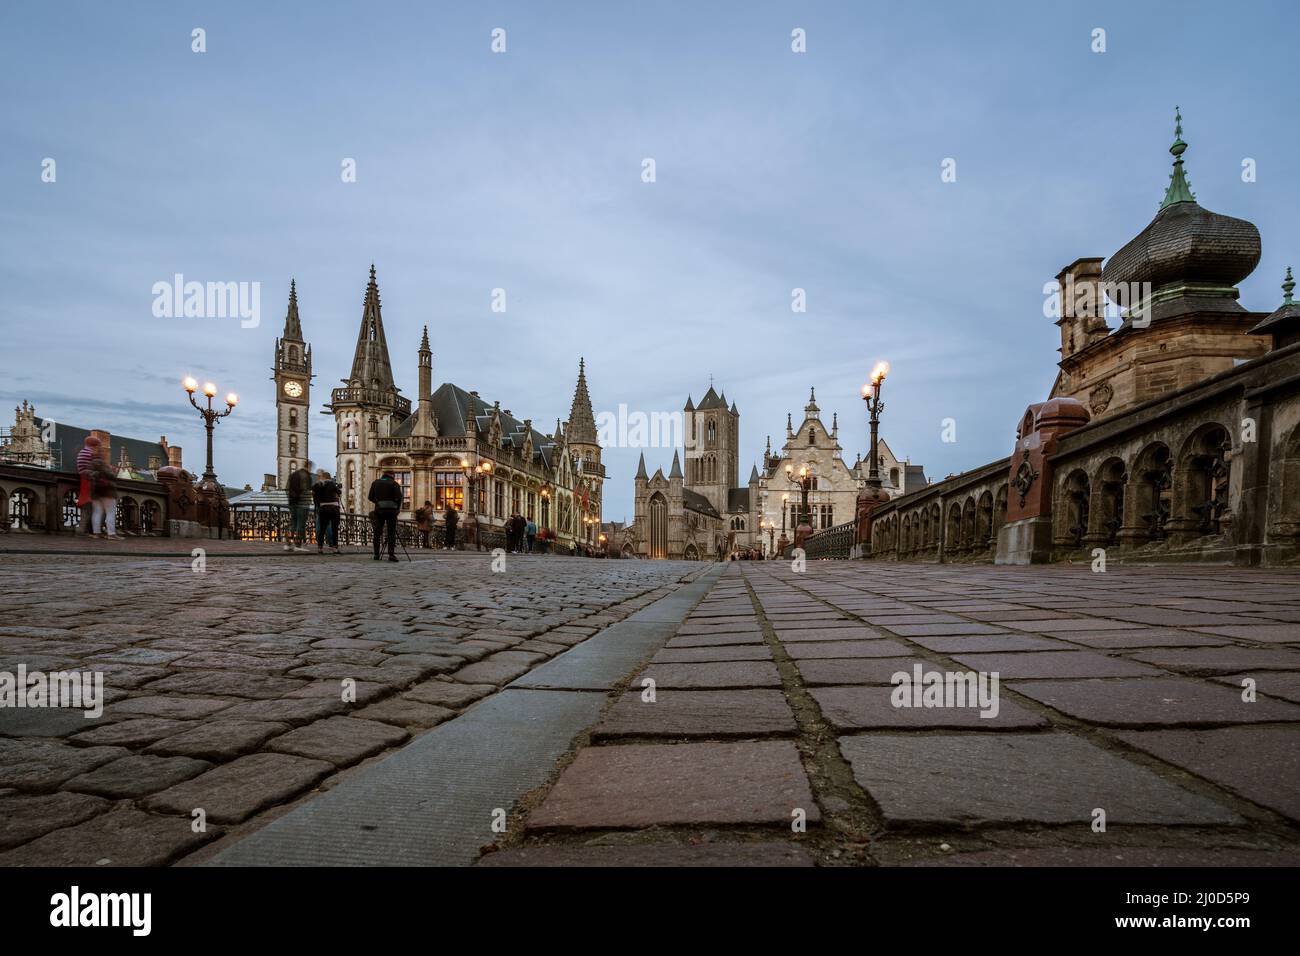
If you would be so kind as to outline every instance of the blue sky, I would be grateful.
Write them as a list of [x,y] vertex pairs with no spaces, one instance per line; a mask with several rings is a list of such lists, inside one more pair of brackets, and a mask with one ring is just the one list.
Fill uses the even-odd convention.
[[[549,428],[568,412],[579,355],[585,356],[595,409],[674,410],[715,382],[741,408],[742,476],[815,387],[826,421],[837,410],[849,463],[867,444],[859,384],[879,357],[892,361],[882,436],[935,478],[1008,454],[1019,413],[1051,388],[1059,334],[1043,311],[1043,284],[1078,256],[1109,256],[1151,220],[1167,182],[1174,104],[1183,109],[1188,179],[1203,206],[1256,222],[1263,236],[1263,262],[1241,290],[1247,309],[1275,309],[1284,265],[1300,261],[1300,145],[1293,115],[1299,7],[1286,3],[417,3],[88,3],[6,5],[0,12],[0,323],[0,402],[33,401],[44,417],[184,445],[188,466],[202,469],[202,427],[177,384],[187,372],[241,393],[240,409],[219,426],[217,471],[228,484],[254,483],[274,468],[272,358],[291,275],[297,278],[304,332],[315,348],[316,406],[349,370],[369,264],[376,262],[397,383],[413,398],[420,327],[430,325],[436,381],[454,380]],[[151,286],[179,272],[191,280],[261,282],[262,325],[244,330],[235,319],[156,319]],[[630,517],[637,449],[609,449],[606,518]],[[332,461],[331,421],[313,415],[312,457]],[[490,53],[490,31],[506,29],[507,53]],[[806,29],[808,53],[790,52],[794,27]],[[958,442],[941,442],[941,420],[956,418]],[[206,29],[207,53],[191,53],[192,28]],[[489,310],[492,289],[506,289],[507,313]],[[808,312],[790,311],[794,287],[807,290]],[[357,160],[357,183],[341,182],[342,159]],[[941,183],[940,162],[956,159],[957,182]],[[1093,28],[1106,29],[1106,53],[1090,51]],[[43,158],[56,159],[57,182],[41,182]],[[1258,181],[1242,183],[1241,161],[1256,160]],[[641,182],[643,158],[656,160],[657,182]],[[671,450],[648,449],[649,464],[668,466]]]

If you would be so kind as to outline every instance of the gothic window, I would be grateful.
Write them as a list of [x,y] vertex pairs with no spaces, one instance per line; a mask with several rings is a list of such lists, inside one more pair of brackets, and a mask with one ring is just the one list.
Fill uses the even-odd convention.
[[512,486],[510,490],[511,492],[511,514],[522,513],[522,490],[517,486]]
[[411,506],[412,476],[410,471],[394,471],[394,478],[402,490],[402,509],[409,510]]
[[710,419],[707,423],[706,437],[709,444],[711,445],[716,443],[717,435],[716,420]]
[[825,529],[833,527],[834,522],[833,515],[833,504],[820,504],[820,522],[819,527]]
[[289,422],[289,426],[292,428],[296,428],[298,424],[298,409],[294,407],[291,407],[288,412]]
[[816,428],[810,428],[809,435],[809,446],[814,446],[816,443]]
[[[298,450],[298,438],[296,434],[291,434],[289,437],[289,450],[292,455],[296,455]],[[296,471],[296,464],[295,469]]]
[[661,493],[656,493],[649,502],[649,520],[650,531],[649,535],[650,553],[650,558],[667,558],[668,520],[667,503]]
[[890,482],[896,487],[900,487],[899,478],[900,476],[898,468],[890,468]]
[[449,505],[459,512],[464,508],[464,485],[462,473],[458,471],[436,471],[435,476],[434,506],[440,512],[444,511]]
[[530,520],[536,521],[536,494],[530,490],[527,495],[527,509],[525,513],[525,517]]
[[495,481],[494,496],[494,517],[506,517],[505,507],[506,509],[506,483],[499,479]]
[[297,346],[290,346],[289,353],[289,360],[292,365],[297,365],[299,361]]
[[358,446],[358,440],[355,425],[351,423],[344,426],[345,430],[345,434],[344,443],[346,448],[350,450],[355,450]]

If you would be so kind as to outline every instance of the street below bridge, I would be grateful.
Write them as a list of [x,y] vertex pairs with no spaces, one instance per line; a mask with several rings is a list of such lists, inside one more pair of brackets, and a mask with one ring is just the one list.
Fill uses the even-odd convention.
[[63,547],[33,541],[27,552],[0,551],[0,674],[101,673],[106,701],[98,717],[65,705],[0,708],[0,865],[1041,865],[1294,865],[1300,861],[1300,579],[1295,572],[1208,567],[1134,568],[950,566],[838,561],[703,564],[423,551],[396,565],[354,555],[283,554],[266,545],[219,543],[197,571],[188,550],[166,541]]

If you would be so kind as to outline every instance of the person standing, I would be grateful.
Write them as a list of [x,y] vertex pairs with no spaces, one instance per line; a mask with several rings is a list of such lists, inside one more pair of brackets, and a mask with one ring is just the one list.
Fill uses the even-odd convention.
[[115,476],[110,466],[97,456],[90,464],[90,489],[92,509],[92,534],[98,536],[103,528],[106,532],[106,537],[116,539],[120,537],[116,532],[115,522],[116,514],[116,497]]
[[290,474],[287,484],[287,492],[291,523],[290,538],[284,547],[285,551],[305,551],[306,524],[312,501],[313,476],[310,469],[312,464],[309,460],[301,467]]
[[426,500],[421,508],[415,512],[415,518],[417,534],[417,547],[427,549],[431,547],[431,533],[433,529],[433,517],[434,509],[431,501]]
[[334,554],[340,554],[338,543],[338,532],[341,512],[340,495],[341,489],[326,470],[322,469],[317,472],[318,481],[312,486],[312,496],[317,516],[316,537],[319,553],[323,553],[327,544],[331,547]]
[[445,526],[444,549],[449,550],[454,549],[456,541],[456,530],[458,519],[458,514],[453,506],[448,505],[444,515]]
[[533,519],[529,518],[526,522],[525,529],[525,534],[527,542],[527,552],[531,554],[534,550],[537,536],[537,527]]
[[78,452],[76,458],[76,468],[79,475],[79,492],[76,501],[77,507],[82,510],[80,518],[80,530],[84,533],[88,530],[87,515],[84,509],[91,503],[92,497],[91,493],[92,463],[100,457],[101,440],[93,434],[87,436],[84,441],[83,446]]
[[381,539],[386,532],[388,556],[389,561],[396,562],[395,552],[397,528],[397,518],[403,499],[402,490],[395,480],[393,472],[387,470],[371,484],[368,494],[368,500],[374,504],[373,520],[374,526],[374,560],[380,560]]

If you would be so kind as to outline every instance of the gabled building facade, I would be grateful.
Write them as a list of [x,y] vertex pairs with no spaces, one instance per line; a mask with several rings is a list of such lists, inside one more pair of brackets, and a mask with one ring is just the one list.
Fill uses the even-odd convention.
[[[449,381],[433,386],[433,355],[426,326],[417,351],[418,386],[415,405],[402,394],[393,377],[376,274],[372,265],[363,301],[362,315],[350,374],[332,392],[324,411],[335,420],[335,476],[342,488],[344,512],[367,515],[369,484],[384,471],[392,471],[403,491],[401,518],[409,518],[428,500],[440,516],[449,506],[458,512],[464,535],[494,544],[506,520],[517,513],[552,531],[561,550],[594,548],[599,532],[605,475],[585,371],[585,362],[581,360],[567,427],[557,419],[551,435],[534,427],[532,418],[517,418],[507,409]],[[288,443],[289,416],[280,415],[280,445]]]

